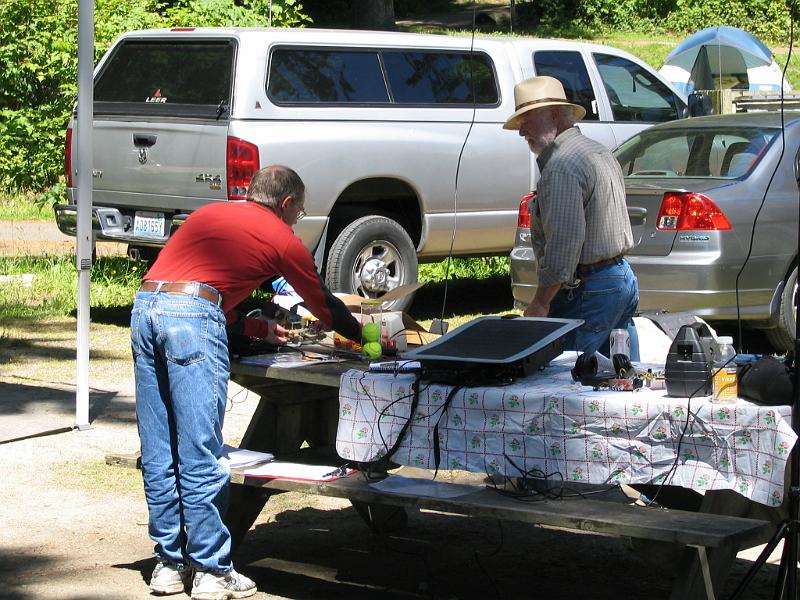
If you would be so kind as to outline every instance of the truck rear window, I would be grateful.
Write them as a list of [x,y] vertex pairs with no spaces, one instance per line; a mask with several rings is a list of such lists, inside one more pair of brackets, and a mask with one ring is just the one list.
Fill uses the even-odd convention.
[[228,116],[235,49],[232,41],[148,41],[130,40],[120,44],[105,64],[94,85],[95,114],[173,115],[177,116],[219,118]]
[[271,100],[278,104],[356,104],[450,106],[476,103],[481,106],[491,106],[499,103],[499,94],[491,59],[486,54],[444,50],[405,51],[370,49],[348,50],[326,49],[277,48],[271,54],[267,91]]

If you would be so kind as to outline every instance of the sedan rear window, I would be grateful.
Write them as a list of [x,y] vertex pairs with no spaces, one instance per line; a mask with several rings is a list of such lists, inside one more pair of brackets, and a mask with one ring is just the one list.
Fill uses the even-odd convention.
[[632,178],[667,177],[734,178],[745,177],[759,160],[764,150],[780,132],[771,128],[722,126],[718,128],[692,128],[653,130],[644,131],[624,143],[614,153],[622,167],[624,175]]

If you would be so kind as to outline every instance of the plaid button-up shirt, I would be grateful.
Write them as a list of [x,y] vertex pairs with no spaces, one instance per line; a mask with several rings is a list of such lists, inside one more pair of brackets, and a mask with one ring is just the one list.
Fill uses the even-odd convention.
[[541,174],[535,199],[530,205],[532,242],[537,259],[539,285],[545,287],[559,283],[568,285],[575,284],[577,264],[589,264],[625,254],[633,247],[633,238],[626,206],[624,182],[620,166],[609,150],[601,144],[584,136],[574,127],[563,132],[538,156],[537,161]]

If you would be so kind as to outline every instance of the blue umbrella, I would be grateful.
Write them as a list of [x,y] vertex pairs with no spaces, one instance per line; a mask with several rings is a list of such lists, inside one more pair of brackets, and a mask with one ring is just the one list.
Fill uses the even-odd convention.
[[666,57],[665,64],[681,67],[688,71],[692,70],[703,48],[707,54],[712,73],[719,74],[728,74],[740,72],[741,67],[750,68],[772,64],[772,53],[766,45],[750,33],[734,27],[726,26],[714,26],[702,30],[688,37]]

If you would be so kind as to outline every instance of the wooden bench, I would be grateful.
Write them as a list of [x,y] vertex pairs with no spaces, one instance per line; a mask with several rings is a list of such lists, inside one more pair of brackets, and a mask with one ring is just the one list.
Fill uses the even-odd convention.
[[394,518],[397,523],[387,523],[392,530],[404,524],[405,511],[375,511],[376,507],[399,507],[403,509],[420,509],[476,517],[492,518],[603,535],[638,539],[678,545],[690,549],[682,559],[671,598],[713,598],[724,582],[730,563],[737,551],[767,542],[775,528],[769,521],[756,519],[688,511],[636,506],[630,503],[576,498],[551,500],[520,501],[485,488],[467,495],[445,499],[406,493],[387,493],[373,488],[358,474],[328,483],[246,477],[235,473],[231,477],[232,482],[260,490],[268,495],[289,491],[349,499],[375,532],[381,532],[387,524],[379,521],[383,518]]

